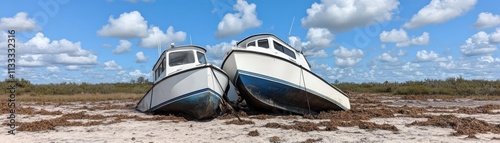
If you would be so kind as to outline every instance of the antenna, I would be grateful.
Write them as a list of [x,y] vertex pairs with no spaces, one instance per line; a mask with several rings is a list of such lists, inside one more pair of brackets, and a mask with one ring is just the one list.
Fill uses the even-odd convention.
[[190,34],[190,42],[192,46],[192,39]]
[[288,36],[290,36],[293,26],[294,20],[295,20],[295,16],[294,16],[291,24]]

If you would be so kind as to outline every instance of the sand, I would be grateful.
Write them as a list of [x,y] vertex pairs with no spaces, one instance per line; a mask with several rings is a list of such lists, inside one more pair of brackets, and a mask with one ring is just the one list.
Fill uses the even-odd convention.
[[[475,101],[467,99],[460,99],[464,104],[454,100],[449,101],[419,100],[404,100],[398,97],[372,96],[360,94],[353,96],[353,111],[341,113],[333,112],[320,117],[305,118],[299,115],[249,115],[240,117],[246,122],[240,122],[235,118],[229,115],[211,120],[195,121],[188,121],[180,117],[168,116],[148,115],[135,111],[132,106],[138,101],[123,100],[117,101],[50,103],[23,102],[19,105],[24,108],[32,107],[34,112],[17,114],[16,122],[28,123],[45,120],[65,123],[55,123],[53,129],[40,129],[36,131],[17,131],[15,135],[7,135],[8,126],[2,125],[0,137],[2,143],[21,142],[142,142],[148,143],[153,142],[236,142],[240,143],[253,142],[382,142],[451,142],[455,143],[464,142],[500,142],[500,114],[496,106],[487,113],[459,113],[459,108],[476,108],[487,105],[500,105],[500,101],[494,100]],[[483,122],[490,131],[482,131],[460,135],[455,135],[461,127],[448,127],[436,125],[409,125],[415,122],[425,122],[431,117],[437,117],[443,115],[451,115],[460,119],[469,119],[475,122]],[[349,125],[337,125],[330,128],[324,124],[332,123],[352,123]],[[0,120],[3,124],[9,120],[5,118],[9,115],[5,113],[0,115]],[[361,117],[352,119],[340,120],[341,116]],[[462,125],[462,123],[452,123],[451,125]],[[35,126],[43,126],[41,122]],[[48,112],[37,112],[43,110]]]

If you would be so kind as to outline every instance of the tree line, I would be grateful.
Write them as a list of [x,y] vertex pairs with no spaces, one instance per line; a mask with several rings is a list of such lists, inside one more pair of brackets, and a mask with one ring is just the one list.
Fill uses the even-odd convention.
[[473,95],[483,95],[487,96],[492,95],[500,96],[500,80],[493,81],[487,80],[466,80],[460,76],[458,77],[451,77],[444,80],[428,79],[421,81],[391,82],[386,81],[382,83],[376,83],[372,82],[368,83],[355,83],[343,82],[344,83],[337,82],[332,84],[334,85],[342,90],[345,90],[353,92],[372,93],[383,93],[395,95],[460,95],[464,96]]
[[[466,80],[460,76],[458,77],[451,77],[444,80],[428,79],[421,81],[391,82],[386,81],[382,83],[371,82],[367,83],[340,82],[336,81],[332,84],[344,91],[367,93],[379,93],[397,95],[461,95],[465,96],[472,95],[483,95],[488,96],[492,95],[496,96],[500,95],[500,80],[493,81],[489,80]],[[29,81],[25,79],[14,79],[16,83],[16,93],[19,95],[62,95],[89,94],[129,93],[144,94],[152,87],[152,83],[143,77],[140,77],[127,83],[123,82],[117,83],[101,83],[93,84],[84,82],[82,83],[66,82],[60,83],[38,84],[33,84]],[[11,84],[9,79],[7,79],[0,83],[0,87],[5,90],[0,90],[0,94],[7,94],[8,92],[7,87]]]
[[114,83],[99,83],[95,84],[84,82],[80,83],[70,82],[57,83],[41,84],[32,84],[29,80],[23,79],[7,79],[0,83],[0,87],[5,90],[1,90],[0,94],[7,94],[7,87],[11,85],[13,81],[16,82],[16,93],[19,95],[64,95],[87,94],[98,94],[121,93],[131,93],[144,94],[152,87],[152,83],[143,77],[140,77],[135,80],[132,80],[128,83],[124,82]]

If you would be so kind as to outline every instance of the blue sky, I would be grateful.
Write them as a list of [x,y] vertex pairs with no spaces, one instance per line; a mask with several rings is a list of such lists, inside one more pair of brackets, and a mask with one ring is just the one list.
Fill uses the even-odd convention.
[[496,80],[500,79],[500,52],[498,48],[500,41],[500,12],[495,1],[457,0],[433,0],[429,1],[415,0],[305,0],[297,1],[275,0],[271,1],[259,0],[226,0],[218,1],[180,0],[166,1],[144,0],[102,0],[86,1],[64,0],[40,0],[36,1],[21,0],[9,2],[9,6],[0,9],[0,54],[0,62],[4,63],[2,76],[7,77],[7,29],[15,29],[17,41],[16,54],[16,76],[37,83],[86,82],[94,83],[127,82],[140,76],[152,79],[151,68],[158,58],[157,42],[159,38],[165,50],[171,42],[177,45],[195,44],[207,48],[209,61],[220,66],[224,54],[235,42],[253,34],[262,33],[273,33],[306,55],[314,72],[331,82],[338,80],[342,82],[373,82],[439,79],[461,76],[466,79],[475,79]]

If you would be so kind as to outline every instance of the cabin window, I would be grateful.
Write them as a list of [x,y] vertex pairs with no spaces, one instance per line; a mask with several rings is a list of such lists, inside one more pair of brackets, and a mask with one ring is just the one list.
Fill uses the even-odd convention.
[[195,62],[194,53],[191,51],[181,51],[177,52],[173,52],[169,54],[169,66],[174,66],[186,64],[193,63]]
[[202,52],[197,52],[198,62],[202,64],[206,64],[206,61],[205,54],[201,53]]
[[295,53],[291,50],[280,44],[274,41],[273,44],[274,44],[274,48],[278,51],[279,51],[295,59],[296,58]]
[[159,67],[155,69],[155,77],[154,75],[155,79],[154,77],[155,80],[159,78],[157,77],[161,77],[159,76],[164,72],[166,68],[165,63],[165,59],[164,57],[161,61],[163,62],[159,63],[161,64],[157,66]]
[[267,48],[269,48],[269,44],[267,39],[262,39],[257,41],[258,43],[258,47]]
[[249,42],[247,45],[247,47],[254,46],[255,46],[255,41],[251,41],[253,42]]

